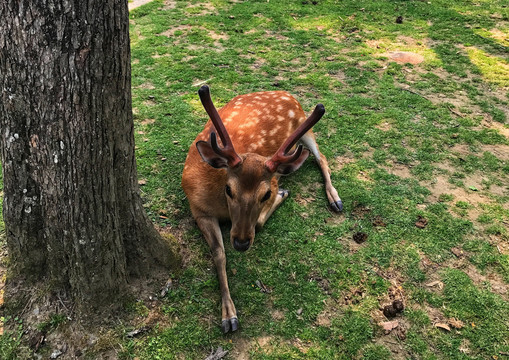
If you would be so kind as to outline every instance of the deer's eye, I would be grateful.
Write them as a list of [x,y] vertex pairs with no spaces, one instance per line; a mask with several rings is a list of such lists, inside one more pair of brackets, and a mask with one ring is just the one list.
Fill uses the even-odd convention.
[[225,191],[227,195],[231,198],[233,198],[233,197],[230,186],[228,185],[225,186]]
[[261,202],[265,202],[266,201],[270,198],[271,194],[271,190],[268,190],[265,194],[261,200]]

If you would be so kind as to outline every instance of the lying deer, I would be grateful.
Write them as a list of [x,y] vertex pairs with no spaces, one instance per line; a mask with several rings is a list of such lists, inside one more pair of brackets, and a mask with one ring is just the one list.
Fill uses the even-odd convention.
[[198,93],[210,120],[191,146],[185,164],[182,180],[182,186],[188,198],[193,216],[211,249],[218,276],[222,298],[222,329],[224,333],[237,330],[238,322],[236,310],[230,295],[227,279],[225,251],[219,221],[231,219],[230,242],[237,251],[247,251],[253,242],[256,228],[261,228],[276,209],[288,197],[289,192],[278,187],[278,178],[296,171],[308,157],[309,151],[301,145],[294,149],[299,140],[311,151],[320,167],[324,179],[327,198],[334,212],[341,212],[343,205],[330,179],[330,171],[326,158],[320,153],[311,128],[325,113],[324,105],[319,104],[307,120],[299,102],[288,93],[283,91],[261,92],[238,96],[218,111],[212,103],[208,86],[202,86]]

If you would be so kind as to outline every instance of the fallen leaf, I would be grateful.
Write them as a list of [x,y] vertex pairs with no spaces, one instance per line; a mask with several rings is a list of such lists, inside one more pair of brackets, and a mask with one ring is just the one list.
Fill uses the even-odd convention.
[[443,330],[451,331],[451,330],[448,324],[444,323],[435,323],[434,326],[438,328],[445,329]]
[[151,329],[149,328],[151,327],[145,326],[127,333],[126,335],[128,338],[132,338],[137,336]]
[[435,281],[431,282],[425,285],[429,287],[433,287],[437,286],[440,290],[443,289],[444,284],[440,281]]
[[140,179],[138,182],[139,185],[141,186],[146,185],[147,181],[147,180],[144,179]]
[[399,322],[398,320],[394,320],[392,321],[388,321],[380,323],[379,325],[384,329],[385,333],[386,334],[390,333],[390,331],[398,327],[399,326]]
[[224,358],[228,353],[228,351],[223,349],[220,345],[215,351],[213,349],[210,354],[205,360],[218,360]]

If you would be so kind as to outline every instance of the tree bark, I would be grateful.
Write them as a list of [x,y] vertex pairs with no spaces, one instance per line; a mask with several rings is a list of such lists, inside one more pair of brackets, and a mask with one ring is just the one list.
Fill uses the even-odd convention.
[[131,83],[129,25],[127,0],[0,0],[0,140],[4,181],[4,217],[9,255],[14,272],[32,281],[47,280],[59,289],[65,289],[78,303],[97,305],[114,301],[125,289],[129,276],[145,274],[155,264],[168,267],[178,262],[176,255],[156,231],[143,210],[137,182],[131,101]]

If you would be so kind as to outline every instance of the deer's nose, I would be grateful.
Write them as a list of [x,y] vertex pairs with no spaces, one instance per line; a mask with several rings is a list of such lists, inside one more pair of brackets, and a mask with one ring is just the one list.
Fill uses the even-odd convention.
[[249,249],[250,245],[250,239],[242,240],[237,237],[234,237],[233,241],[233,245],[236,250],[239,251],[243,252]]

